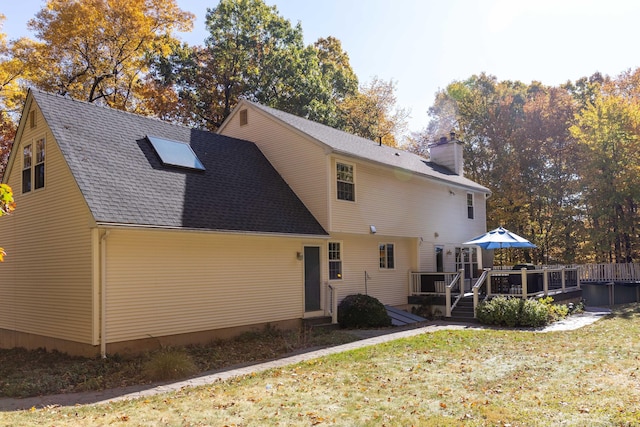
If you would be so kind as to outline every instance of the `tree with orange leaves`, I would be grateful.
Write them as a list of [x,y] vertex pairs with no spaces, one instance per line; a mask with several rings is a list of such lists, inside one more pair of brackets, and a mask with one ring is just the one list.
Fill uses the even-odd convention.
[[175,40],[173,36],[174,31],[189,31],[192,26],[194,15],[179,8],[174,0],[48,0],[45,5],[27,25],[34,31],[38,40],[34,54],[29,58],[23,58],[35,69],[45,69],[49,71],[33,77],[32,81],[41,89],[92,102],[99,102],[118,109],[141,112],[144,89],[143,79],[148,69],[148,57],[154,54],[168,52],[170,44]]

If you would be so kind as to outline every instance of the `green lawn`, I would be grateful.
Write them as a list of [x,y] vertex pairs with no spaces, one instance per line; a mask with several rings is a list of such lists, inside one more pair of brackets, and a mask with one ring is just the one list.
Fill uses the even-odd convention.
[[131,426],[254,426],[271,425],[290,426],[333,425],[382,426],[640,426],[640,304],[615,309],[612,316],[575,331],[543,333],[507,330],[479,330],[441,331],[339,354],[267,372],[141,400],[81,407],[36,409],[29,411],[0,413],[0,425],[40,425],[63,426],[88,425]]

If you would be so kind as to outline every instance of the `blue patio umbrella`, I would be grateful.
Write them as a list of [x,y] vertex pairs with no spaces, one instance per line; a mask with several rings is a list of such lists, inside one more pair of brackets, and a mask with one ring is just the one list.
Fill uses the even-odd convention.
[[524,238],[501,227],[495,229],[473,239],[463,243],[463,245],[474,245],[486,250],[508,248],[534,248],[537,246]]
[[518,248],[534,248],[537,246],[526,239],[501,227],[495,229],[462,244],[465,245],[474,245],[479,246],[484,249],[494,249],[509,248],[513,247]]

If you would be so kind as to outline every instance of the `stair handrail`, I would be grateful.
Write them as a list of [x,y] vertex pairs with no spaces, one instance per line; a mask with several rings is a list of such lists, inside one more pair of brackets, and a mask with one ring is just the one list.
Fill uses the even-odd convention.
[[486,280],[488,276],[489,269],[484,269],[483,272],[476,282],[472,287],[473,295],[473,314],[476,319],[476,310],[479,303],[479,293],[481,288],[486,285]]
[[[451,313],[460,300],[464,295],[464,269],[460,269],[456,275],[451,282],[445,288],[445,294],[446,304],[445,317],[451,317]],[[451,299],[451,292],[457,283],[460,291],[456,299],[452,304]]]

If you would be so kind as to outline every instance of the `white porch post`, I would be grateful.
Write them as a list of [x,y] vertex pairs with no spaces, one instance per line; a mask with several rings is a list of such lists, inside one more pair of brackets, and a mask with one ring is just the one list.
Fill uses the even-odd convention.
[[473,313],[475,319],[476,317],[476,310],[478,306],[479,302],[479,289],[476,287],[474,287],[473,290],[473,308],[474,312]]

